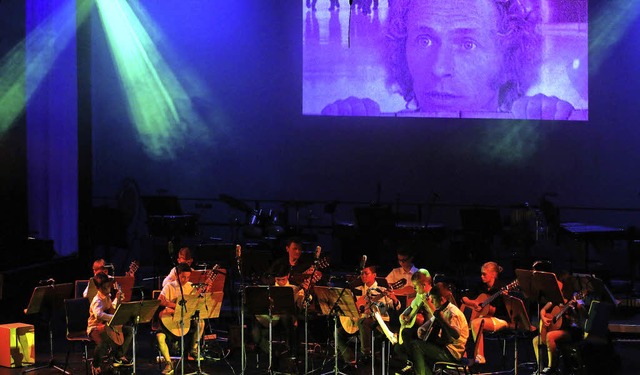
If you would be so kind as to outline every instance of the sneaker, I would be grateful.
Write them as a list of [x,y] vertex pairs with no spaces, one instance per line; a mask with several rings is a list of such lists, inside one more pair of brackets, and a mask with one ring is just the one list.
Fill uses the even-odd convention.
[[163,375],[169,375],[173,374],[174,371],[173,366],[171,362],[170,362],[166,364],[165,367],[162,372]]
[[558,372],[556,368],[549,367],[545,367],[540,373],[546,375],[553,375],[558,374]]
[[411,361],[407,360],[406,363],[405,367],[399,370],[400,371],[395,373],[401,375],[412,374],[413,372],[413,365]]
[[122,356],[122,357],[114,359],[113,362],[113,366],[116,367],[127,366],[131,364],[131,360],[130,362],[125,356]]
[[201,360],[201,361],[205,359],[204,358],[201,354],[198,358],[198,354],[197,351],[191,351],[188,356],[188,360],[192,361]]
[[474,359],[474,363],[481,364],[485,364],[486,362],[486,360],[483,355],[477,354]]

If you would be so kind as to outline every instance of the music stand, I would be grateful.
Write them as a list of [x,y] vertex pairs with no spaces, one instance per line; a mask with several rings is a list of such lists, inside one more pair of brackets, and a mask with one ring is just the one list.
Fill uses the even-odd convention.
[[502,295],[503,300],[508,314],[510,322],[513,328],[515,338],[514,351],[514,375],[518,375],[518,370],[519,366],[518,359],[518,333],[520,332],[524,333],[531,332],[531,323],[523,302],[521,299],[508,295]]
[[[355,303],[355,299],[352,293],[345,293],[346,288],[315,286],[314,289],[318,303],[324,315],[334,315],[334,374],[345,374],[338,370],[338,335],[337,322],[339,316],[345,316],[354,319],[359,319],[360,315]],[[330,371],[321,375],[332,373]]]
[[146,323],[151,321],[160,304],[160,300],[145,300],[147,301],[129,302],[123,302],[119,304],[112,318],[108,323],[108,327],[117,326],[126,324],[130,322],[133,323],[132,349],[133,353],[132,368],[132,374],[136,374],[136,337],[137,325],[140,323]]
[[28,315],[41,313],[48,308],[51,312],[48,323],[50,350],[50,358],[47,365],[42,366],[25,370],[23,373],[27,373],[33,371],[45,368],[53,368],[65,374],[70,374],[69,372],[55,364],[53,350],[53,334],[52,321],[56,311],[62,311],[64,300],[73,297],[74,283],[67,283],[63,284],[53,284],[45,286],[39,286],[34,289],[27,308],[23,311]]
[[214,319],[219,317],[220,315],[224,293],[221,291],[217,291],[209,294],[205,292],[203,299],[202,307],[199,308],[200,314],[200,319]]
[[[268,370],[271,374],[272,368],[272,361],[273,321],[273,315],[282,315],[293,314],[295,311],[294,288],[289,286],[268,286],[250,286],[245,288],[246,304],[247,313],[254,315],[268,315],[269,321],[269,363]],[[294,342],[288,344],[295,345],[297,344]]]
[[[537,305],[538,321],[541,321],[540,310],[540,306],[549,302],[555,305],[559,305],[563,303],[564,299],[560,290],[555,273],[529,270],[517,269],[515,271],[519,286],[527,299],[536,301]],[[539,347],[538,354],[538,368],[537,373],[539,374],[541,370],[541,362],[542,354],[540,349],[542,345],[541,334],[540,329],[538,332],[538,343]]]

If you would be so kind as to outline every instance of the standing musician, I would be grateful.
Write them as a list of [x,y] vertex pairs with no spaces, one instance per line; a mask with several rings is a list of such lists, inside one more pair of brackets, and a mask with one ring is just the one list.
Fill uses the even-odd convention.
[[[472,310],[470,323],[475,346],[474,361],[481,364],[486,363],[484,352],[484,337],[483,332],[495,332],[504,329],[508,327],[509,316],[503,299],[499,295],[506,292],[506,284],[497,278],[499,274],[504,269],[495,262],[486,262],[481,267],[481,282],[470,295],[462,297],[461,301],[465,307]],[[483,307],[482,303],[490,298],[494,299]]]
[[449,302],[452,294],[445,283],[437,282],[428,294],[428,299],[436,308],[431,319],[417,329],[418,339],[411,341],[411,349],[415,372],[419,375],[431,375],[433,363],[440,361],[457,361],[462,357],[465,351],[465,347],[469,334],[469,329],[465,316],[454,304]]
[[[187,247],[182,247],[178,252],[176,264],[184,263],[191,267],[193,261],[193,257],[189,248]],[[165,278],[162,283],[162,288],[169,283],[176,280],[177,276],[176,267],[173,267],[170,272]]]
[[563,295],[564,304],[556,306],[552,306],[552,302],[548,302],[540,309],[540,335],[533,338],[533,347],[537,362],[540,363],[539,356],[539,348],[540,340],[547,348],[547,365],[539,372],[542,374],[558,374],[559,352],[558,346],[564,343],[575,342],[583,338],[583,324],[586,317],[586,310],[582,299],[585,295],[581,292],[575,294],[570,286],[571,276],[568,272],[563,272],[558,275],[558,286]]
[[398,344],[394,348],[394,358],[398,363],[407,364],[407,370],[411,367],[411,363],[408,362],[410,353],[410,343],[417,335],[417,328],[423,324],[425,320],[431,317],[435,308],[428,300],[428,294],[432,288],[432,278],[428,270],[424,269],[419,269],[411,276],[411,284],[415,291],[416,296],[410,304],[399,317],[400,327]]
[[97,293],[94,297],[90,305],[90,309],[87,327],[87,334],[96,345],[92,362],[92,371],[93,375],[100,374],[101,370],[100,366],[102,358],[107,352],[109,348],[113,348],[114,358],[114,363],[118,364],[129,363],[125,355],[133,338],[132,333],[132,328],[128,326],[114,327],[106,326],[113,316],[117,306],[124,297],[119,289],[114,300],[111,299],[110,294],[113,282],[105,273],[98,272],[93,278],[97,289]]
[[[360,277],[363,285],[356,287],[356,306],[360,313],[360,317],[355,323],[349,317],[341,317],[342,331],[348,334],[355,334],[353,325],[356,324],[361,346],[361,356],[363,363],[371,358],[371,332],[375,325],[376,321],[370,309],[370,304],[375,303],[379,308],[382,317],[388,319],[388,310],[400,310],[400,303],[397,297],[390,291],[383,287],[379,287],[376,281],[376,266],[369,266],[362,269]],[[339,336],[339,341],[338,345],[343,353],[343,358],[347,362],[351,362],[353,357],[353,352]]]
[[[160,305],[165,308],[160,313],[161,322],[166,317],[171,317],[178,310],[182,308],[179,303],[183,295],[196,295],[198,292],[189,281],[191,269],[188,263],[180,263],[174,268],[177,272],[177,279],[166,284],[159,295]],[[190,321],[185,318],[184,325],[184,332],[181,330],[170,329],[163,324],[160,325],[160,329],[156,334],[159,349],[166,363],[163,374],[169,374],[173,373],[173,366],[170,355],[167,339],[174,339],[179,337],[182,333],[187,334],[191,331]],[[200,337],[193,332],[192,337],[190,355],[193,359],[198,357],[198,343],[204,331],[204,320],[198,320]],[[194,326],[193,330],[198,329]],[[182,295],[180,289],[182,286]]]

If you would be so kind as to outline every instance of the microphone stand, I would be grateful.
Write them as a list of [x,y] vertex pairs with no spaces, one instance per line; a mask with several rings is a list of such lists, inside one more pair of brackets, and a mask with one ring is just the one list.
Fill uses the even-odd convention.
[[[176,301],[178,306],[179,304],[182,311],[180,319],[180,329],[181,333],[180,346],[181,355],[180,359],[181,369],[181,375],[184,375],[184,338],[185,334],[184,329],[184,317],[187,313],[186,302],[184,296],[183,286],[180,280],[180,274],[177,263],[172,259],[173,264],[176,271],[176,279],[178,283],[180,292],[180,301]],[[169,245],[170,253],[173,254],[173,245],[171,241],[169,241]]]
[[315,275],[317,270],[317,266],[320,253],[320,247],[318,245],[316,255],[314,261],[314,267],[313,271],[310,275],[308,287],[305,289],[303,302],[304,306],[304,320],[305,332],[304,347],[305,353],[304,357],[305,367],[305,374],[308,373],[308,308],[311,301],[311,283]]
[[244,327],[245,323],[245,288],[243,275],[242,268],[242,262],[240,250],[240,246],[239,243],[236,247],[236,258],[238,274],[240,278],[240,318],[241,358],[241,367],[240,374],[244,374],[246,367],[246,356],[245,335],[245,331]]

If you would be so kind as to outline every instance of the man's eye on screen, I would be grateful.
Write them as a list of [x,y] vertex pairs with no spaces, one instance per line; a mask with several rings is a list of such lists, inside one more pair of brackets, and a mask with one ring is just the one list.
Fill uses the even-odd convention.
[[432,41],[431,37],[427,36],[418,36],[416,39],[416,44],[421,47],[429,47],[433,45],[433,41]]

